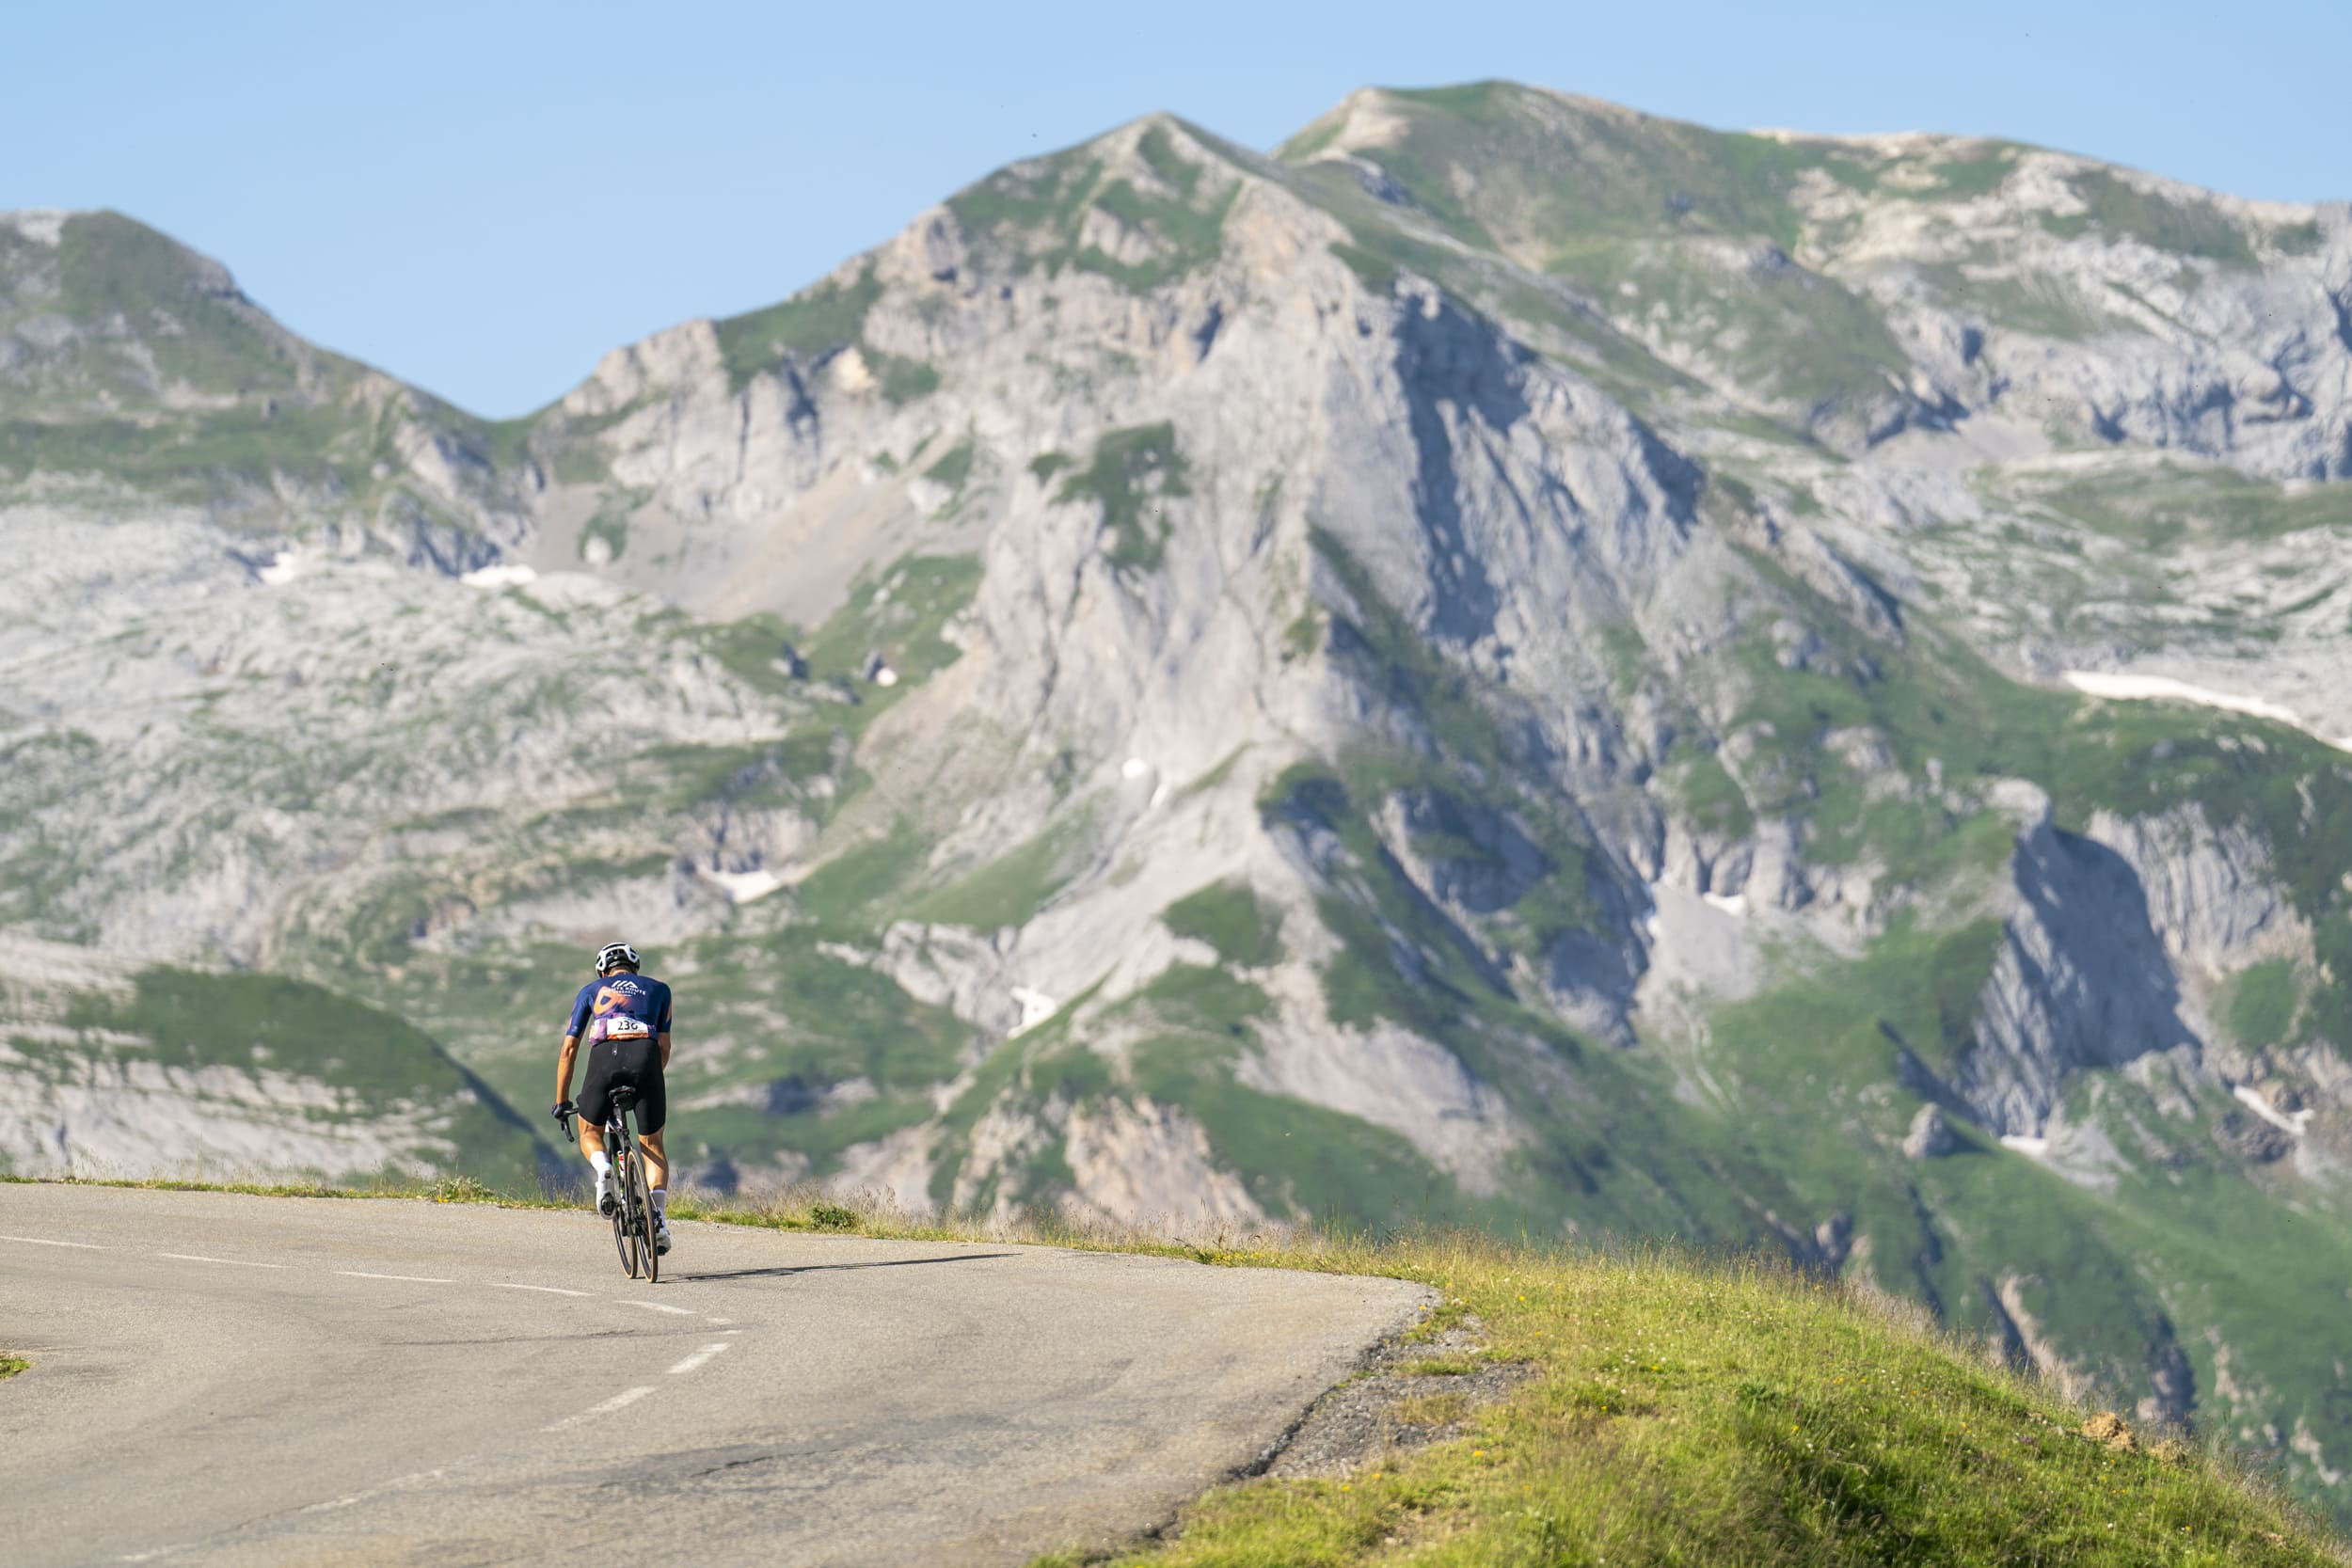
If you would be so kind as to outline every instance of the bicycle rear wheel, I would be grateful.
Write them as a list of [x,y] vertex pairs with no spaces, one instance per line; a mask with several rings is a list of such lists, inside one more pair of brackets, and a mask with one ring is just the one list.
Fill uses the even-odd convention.
[[655,1222],[643,1154],[631,1161],[631,1186],[637,1228],[637,1243],[644,1264],[644,1273],[648,1283],[659,1283],[660,1255],[655,1229]]
[[640,1274],[636,1232],[630,1212],[632,1195],[629,1174],[636,1163],[625,1132],[617,1143],[612,1179],[614,1196],[614,1210],[612,1220],[616,1249],[628,1277],[634,1278]]

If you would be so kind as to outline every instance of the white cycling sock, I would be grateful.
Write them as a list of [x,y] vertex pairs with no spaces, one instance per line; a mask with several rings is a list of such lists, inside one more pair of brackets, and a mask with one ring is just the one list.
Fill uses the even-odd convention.
[[663,1214],[665,1211],[666,1196],[666,1189],[660,1187],[651,1188],[649,1194],[654,1212],[658,1214]]
[[611,1160],[606,1152],[599,1150],[592,1153],[589,1157],[592,1167],[599,1177],[609,1176],[611,1168]]

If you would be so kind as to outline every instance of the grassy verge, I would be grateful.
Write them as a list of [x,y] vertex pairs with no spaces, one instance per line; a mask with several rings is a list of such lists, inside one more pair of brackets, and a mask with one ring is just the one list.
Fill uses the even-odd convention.
[[0,1379],[5,1379],[28,1369],[30,1362],[0,1352]]
[[[2342,1560],[2325,1528],[2222,1450],[2109,1428],[1888,1302],[1760,1263],[1650,1254],[1569,1256],[1474,1236],[1435,1236],[1368,1244],[1331,1243],[1266,1262],[1424,1278],[1480,1323],[1486,1360],[1529,1364],[1536,1374],[1506,1400],[1472,1412],[1462,1437],[1325,1480],[1247,1481],[1215,1490],[1186,1508],[1171,1536],[1119,1561],[1176,1565],[1470,1564],[2287,1563]],[[1467,1365],[1422,1363],[1434,1388]]]
[[[1173,1528],[1124,1556],[1046,1558],[1039,1568],[1108,1560],[1168,1568],[1310,1568],[1313,1565],[2067,1563],[2305,1564],[2352,1561],[2342,1541],[2221,1444],[2132,1431],[2002,1367],[1981,1345],[1938,1330],[1908,1305],[1751,1258],[1702,1258],[1666,1248],[1569,1249],[1464,1231],[1200,1238],[1071,1226],[1044,1216],[1008,1226],[921,1218],[803,1189],[755,1198],[679,1195],[670,1212],[680,1219],[917,1240],[1014,1241],[1189,1257],[1212,1265],[1278,1267],[1410,1278],[1437,1290],[1443,1303],[1418,1334],[1471,1326],[1481,1348],[1414,1364],[1441,1405],[1450,1380],[1485,1364],[1518,1363],[1534,1373],[1497,1403],[1458,1409],[1462,1435],[1322,1480],[1246,1480],[1214,1489],[1184,1508]],[[240,1187],[231,1190],[356,1197],[399,1196],[553,1206],[555,1198],[504,1199],[469,1181],[423,1188]]]

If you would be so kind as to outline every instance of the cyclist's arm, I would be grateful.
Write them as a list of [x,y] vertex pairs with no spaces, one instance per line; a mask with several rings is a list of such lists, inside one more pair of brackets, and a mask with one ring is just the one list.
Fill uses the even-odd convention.
[[576,997],[569,1015],[560,1052],[557,1104],[569,1102],[571,1082],[580,1037],[587,1030],[593,987],[583,987]]
[[665,1070],[670,1060],[672,1046],[670,1033],[665,1030],[657,1036],[660,1065]]

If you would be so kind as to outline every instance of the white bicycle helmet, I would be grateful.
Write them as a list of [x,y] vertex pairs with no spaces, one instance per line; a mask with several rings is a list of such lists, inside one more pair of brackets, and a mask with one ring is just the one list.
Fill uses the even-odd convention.
[[596,973],[600,975],[616,966],[625,965],[632,969],[641,968],[641,960],[637,950],[628,942],[617,942],[607,944],[598,950],[596,959]]

